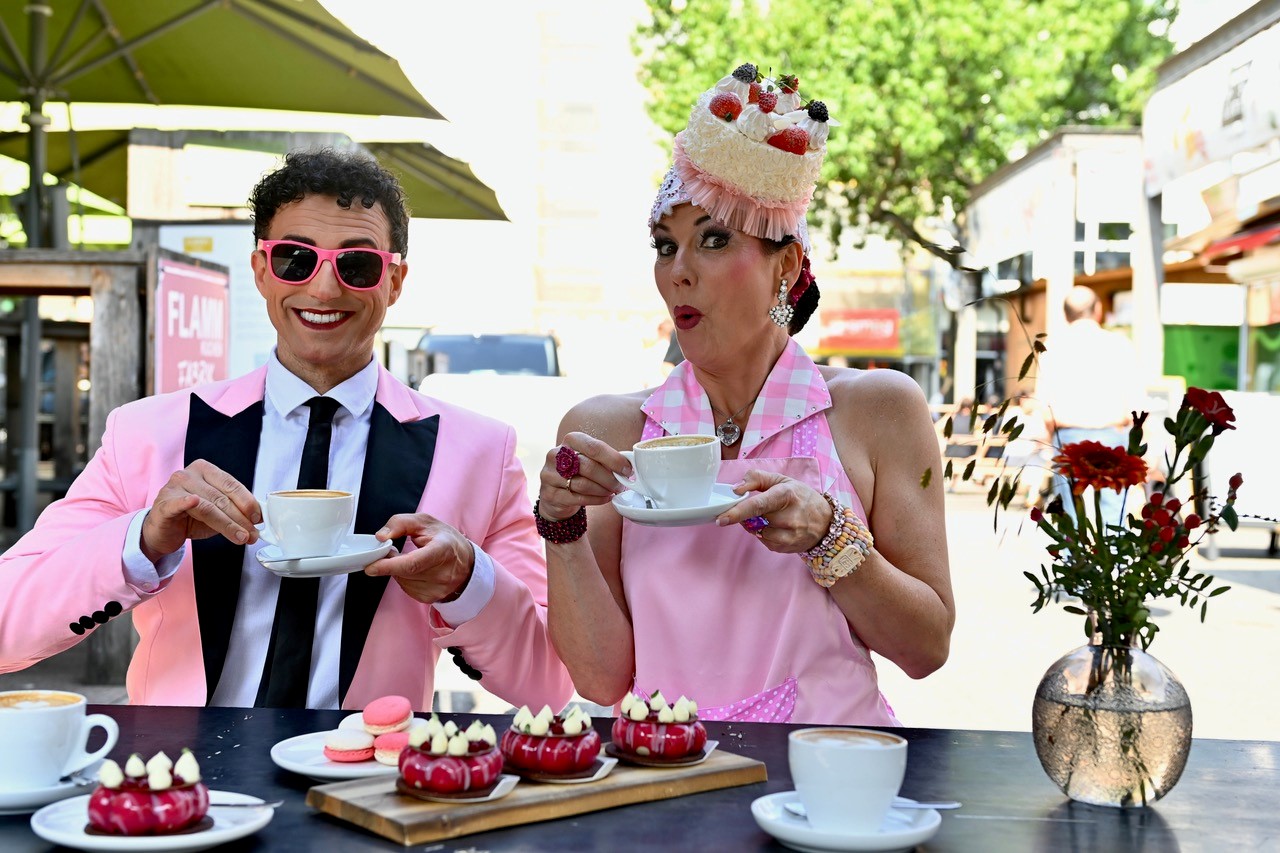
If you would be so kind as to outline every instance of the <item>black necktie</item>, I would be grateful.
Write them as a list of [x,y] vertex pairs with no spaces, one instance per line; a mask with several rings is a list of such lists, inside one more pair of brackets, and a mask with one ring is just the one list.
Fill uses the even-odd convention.
[[[319,578],[281,578],[272,632],[255,707],[306,707],[319,585]],[[317,396],[306,402],[311,411],[300,465],[297,489],[325,489],[328,484],[329,454],[333,416],[340,404],[332,398]]]

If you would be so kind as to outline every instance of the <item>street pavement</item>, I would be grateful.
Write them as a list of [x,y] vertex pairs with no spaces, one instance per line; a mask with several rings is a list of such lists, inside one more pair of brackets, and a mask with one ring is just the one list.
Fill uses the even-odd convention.
[[[1081,618],[1063,612],[1059,604],[1033,614],[1034,589],[1022,571],[1039,569],[1045,536],[1026,520],[1025,510],[1012,511],[997,530],[983,493],[965,483],[948,496],[948,536],[957,614],[949,661],[941,670],[922,680],[912,680],[887,661],[878,661],[882,689],[904,726],[1029,731],[1033,693],[1045,670],[1059,657],[1085,642]],[[1199,623],[1199,611],[1159,602],[1152,610],[1161,630],[1150,651],[1179,677],[1192,700],[1195,737],[1280,741],[1276,709],[1280,702],[1280,681],[1274,671],[1280,644],[1280,558],[1267,558],[1268,533],[1252,529],[1218,535],[1221,556],[1212,562],[1197,554],[1192,560],[1195,571],[1208,571],[1233,588],[1211,602],[1206,623]],[[87,685],[81,650],[75,649],[23,671],[0,676],[0,691],[35,686],[78,690],[95,702],[110,704],[127,701],[122,685]],[[442,656],[437,681],[439,710],[497,714],[510,709],[508,703],[481,691]]]

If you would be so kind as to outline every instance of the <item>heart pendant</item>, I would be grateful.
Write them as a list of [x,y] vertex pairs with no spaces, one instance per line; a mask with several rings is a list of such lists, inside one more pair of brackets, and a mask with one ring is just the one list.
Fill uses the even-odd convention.
[[724,446],[733,446],[741,438],[741,428],[730,419],[716,428],[716,434]]

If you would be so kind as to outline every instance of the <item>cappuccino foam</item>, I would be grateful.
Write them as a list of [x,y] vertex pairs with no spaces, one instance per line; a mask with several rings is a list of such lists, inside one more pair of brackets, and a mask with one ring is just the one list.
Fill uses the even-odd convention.
[[902,739],[894,735],[866,730],[840,729],[831,728],[799,732],[793,735],[794,739],[803,743],[826,748],[854,748],[858,749],[895,747],[902,743]]
[[336,490],[310,489],[298,489],[273,492],[272,494],[277,497],[292,498],[330,498],[328,499],[350,497],[352,493]]
[[80,695],[53,691],[18,691],[0,694],[0,709],[15,709],[20,710],[56,707],[76,704],[83,701]]
[[687,436],[675,435],[677,436],[663,436],[644,441],[636,445],[637,448],[646,449],[673,447],[683,447],[700,446],[718,440],[714,437],[701,435]]

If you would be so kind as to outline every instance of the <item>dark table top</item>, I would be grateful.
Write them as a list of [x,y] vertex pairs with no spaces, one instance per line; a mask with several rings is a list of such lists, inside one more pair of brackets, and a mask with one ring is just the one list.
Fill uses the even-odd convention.
[[[901,729],[910,742],[904,797],[961,800],[964,808],[944,813],[939,833],[920,849],[931,851],[1166,851],[1275,849],[1280,837],[1274,798],[1280,789],[1280,743],[1195,739],[1183,777],[1168,797],[1145,809],[1118,810],[1071,803],[1056,788],[1040,768],[1029,733],[920,729]],[[221,851],[387,851],[405,848],[346,822],[314,811],[304,803],[307,789],[316,782],[275,767],[268,754],[274,743],[299,734],[335,728],[345,712],[250,709],[94,706],[90,710],[112,715],[120,725],[120,739],[111,756],[122,762],[133,751],[148,757],[161,749],[175,757],[184,745],[193,747],[209,788],[285,800],[269,825],[251,837],[217,848]],[[792,725],[707,723],[708,734],[723,748],[766,763],[768,782],[584,814],[420,846],[417,850],[648,850],[783,850],[751,818],[750,803],[760,796],[792,789],[787,763],[786,736]],[[12,853],[55,849],[32,833],[28,816],[0,816],[0,850]],[[501,730],[507,717],[480,716]],[[607,741],[609,720],[598,719],[595,725]],[[474,715],[454,717],[465,726]]]

